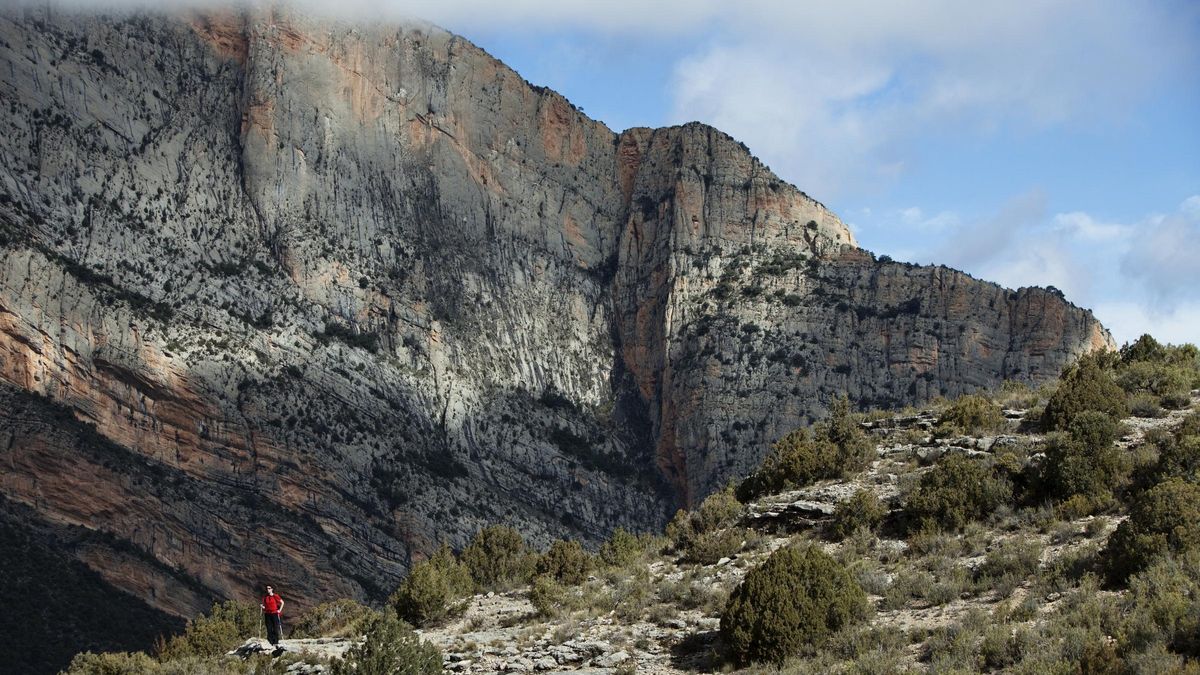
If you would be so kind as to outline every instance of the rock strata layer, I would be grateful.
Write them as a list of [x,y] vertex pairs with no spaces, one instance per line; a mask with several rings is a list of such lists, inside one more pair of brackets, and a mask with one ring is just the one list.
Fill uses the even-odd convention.
[[823,415],[827,401],[844,390],[859,405],[894,406],[1018,380],[1038,381],[1084,351],[1112,346],[1096,318],[1048,289],[1007,290],[956,271],[884,261],[857,247],[849,229],[825,207],[779,179],[731,137],[701,124],[613,133],[554,92],[531,84],[468,41],[427,25],[352,25],[309,20],[277,10],[182,16],[90,16],[43,8],[6,10],[0,21],[0,257],[0,374],[10,412],[0,419],[0,493],[42,525],[82,528],[105,535],[69,551],[115,586],[180,615],[196,614],[214,597],[240,597],[259,579],[275,578],[301,607],[334,596],[383,598],[413,562],[443,540],[460,546],[482,525],[507,521],[541,544],[561,535],[597,540],[616,526],[645,530],[757,464],[778,435]]

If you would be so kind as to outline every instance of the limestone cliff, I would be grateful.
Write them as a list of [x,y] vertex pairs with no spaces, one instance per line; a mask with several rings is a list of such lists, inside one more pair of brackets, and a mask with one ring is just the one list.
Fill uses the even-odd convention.
[[829,398],[844,390],[858,403],[887,406],[1019,380],[1052,377],[1071,357],[1112,343],[1092,314],[1043,289],[1010,291],[949,269],[887,263],[860,249],[836,215],[775,176],[735,140],[705,125],[612,132],[551,91],[536,87],[465,40],[427,25],[352,25],[311,21],[281,11],[179,16],[89,16],[44,9],[8,10],[0,20],[0,257],[0,377],[10,389],[41,395],[111,443],[112,461],[81,451],[71,438],[0,418],[1,493],[44,526],[77,526],[106,535],[73,553],[117,587],[143,597],[186,577],[170,610],[190,615],[214,597],[245,595],[254,580],[273,576],[302,605],[334,594],[379,598],[394,586],[412,560],[443,539],[458,545],[486,522],[510,522],[540,543],[564,535],[596,539],[618,525],[645,530],[758,462],[774,437],[821,415]]

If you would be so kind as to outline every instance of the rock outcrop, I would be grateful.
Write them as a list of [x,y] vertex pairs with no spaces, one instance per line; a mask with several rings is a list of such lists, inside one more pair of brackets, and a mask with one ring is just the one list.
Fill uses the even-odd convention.
[[[533,86],[470,42],[427,25],[381,26],[314,22],[279,10],[184,16],[92,16],[44,8],[7,10],[0,20],[0,158],[0,378],[5,402],[69,413],[78,425],[28,425],[11,413],[0,418],[0,492],[42,524],[88,528],[115,542],[71,549],[115,586],[135,594],[174,593],[169,611],[194,616],[213,597],[240,596],[256,579],[275,578],[299,606],[330,596],[383,597],[413,561],[443,539],[458,545],[487,522],[513,523],[537,543],[563,534],[595,540],[617,525],[644,530],[757,464],[775,437],[823,414],[825,403],[844,390],[859,404],[889,406],[996,385],[1004,379],[1039,381],[1082,352],[1112,345],[1092,314],[1043,289],[1010,291],[949,269],[895,264],[858,249],[848,228],[829,210],[774,175],[734,139],[702,124],[614,133],[551,91]],[[80,433],[104,438],[104,450],[81,450]]]

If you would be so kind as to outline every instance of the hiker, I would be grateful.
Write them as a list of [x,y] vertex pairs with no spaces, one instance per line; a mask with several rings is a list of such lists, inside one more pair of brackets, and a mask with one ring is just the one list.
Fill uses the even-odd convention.
[[272,585],[267,585],[265,589],[266,594],[262,599],[260,606],[263,612],[267,630],[268,641],[274,646],[278,645],[282,635],[281,614],[285,601],[275,593]]

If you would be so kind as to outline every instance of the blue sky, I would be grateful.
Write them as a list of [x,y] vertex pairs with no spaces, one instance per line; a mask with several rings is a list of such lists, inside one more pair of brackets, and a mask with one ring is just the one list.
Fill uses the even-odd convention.
[[1121,343],[1147,331],[1168,342],[1200,342],[1200,3],[1057,0],[974,4],[932,1],[894,3],[886,12],[869,2],[810,5],[747,1],[735,12],[715,3],[660,3],[649,14],[624,1],[603,8],[523,1],[504,16],[469,2],[429,9],[423,14],[483,46],[534,83],[552,87],[616,130],[702,120],[733,134],[781,175],[833,209],[854,228],[862,246],[897,259],[950,265],[1008,286],[1055,285],[1076,303],[1093,309]]
[[[497,56],[533,83],[552,87],[615,130],[701,120],[737,137],[785,179],[830,207],[851,225],[863,247],[900,260],[946,264],[1010,287],[1053,284],[1075,303],[1093,309],[1121,344],[1146,331],[1168,342],[1200,342],[1200,12],[1197,0],[841,0],[837,3],[802,0],[608,0],[602,3],[567,0],[290,0],[303,11],[374,21],[419,16],[459,33]],[[164,0],[66,0],[87,7],[121,4],[161,7]],[[212,6],[229,0],[166,0],[178,4]]]

